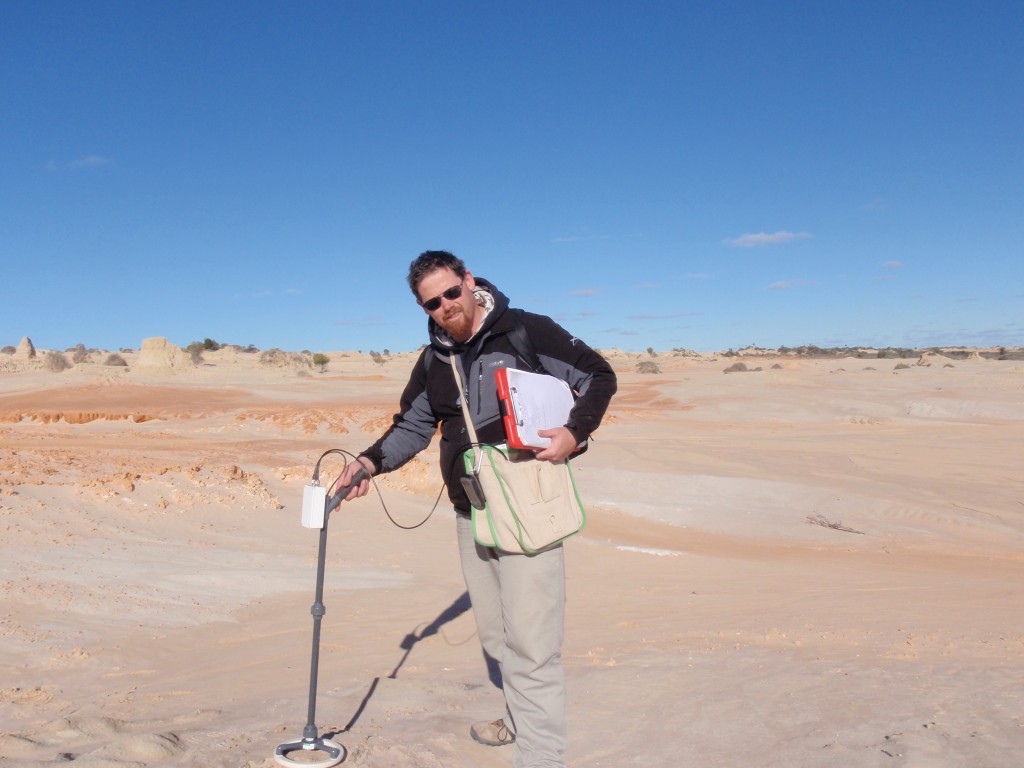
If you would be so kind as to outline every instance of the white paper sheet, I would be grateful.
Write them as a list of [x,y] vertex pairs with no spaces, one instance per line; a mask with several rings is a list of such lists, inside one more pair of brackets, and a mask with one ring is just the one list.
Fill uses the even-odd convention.
[[512,369],[508,369],[506,373],[508,378],[510,401],[520,440],[527,446],[539,448],[548,447],[551,439],[537,435],[539,430],[564,426],[573,404],[572,391],[567,383],[553,376]]

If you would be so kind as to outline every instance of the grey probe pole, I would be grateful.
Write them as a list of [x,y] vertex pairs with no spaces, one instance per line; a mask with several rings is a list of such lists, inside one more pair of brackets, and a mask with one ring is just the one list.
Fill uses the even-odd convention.
[[343,753],[343,748],[319,736],[315,718],[319,660],[321,621],[326,611],[323,601],[323,595],[329,514],[342,502],[353,487],[371,475],[362,466],[356,473],[350,484],[342,487],[325,502],[324,526],[320,529],[315,598],[311,610],[313,621],[313,631],[307,723],[304,728],[302,741],[280,744],[274,752],[278,762],[288,765],[296,765],[300,763],[288,760],[286,754],[297,749],[308,750],[321,750],[327,753],[333,761],[338,761]]

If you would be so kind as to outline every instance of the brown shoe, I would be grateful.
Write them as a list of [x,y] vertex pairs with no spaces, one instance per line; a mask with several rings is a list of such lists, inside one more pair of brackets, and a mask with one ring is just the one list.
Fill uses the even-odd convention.
[[510,731],[502,718],[494,721],[481,721],[473,724],[470,729],[472,738],[479,743],[489,746],[501,746],[513,743],[516,735]]

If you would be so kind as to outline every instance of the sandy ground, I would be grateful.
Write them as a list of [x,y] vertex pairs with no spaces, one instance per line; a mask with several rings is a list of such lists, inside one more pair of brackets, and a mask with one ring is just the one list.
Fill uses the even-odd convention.
[[[576,474],[588,504],[588,528],[567,545],[569,601],[564,661],[569,681],[570,765],[579,768],[634,766],[842,766],[847,767],[1020,766],[1024,740],[1024,363],[932,359],[897,370],[893,360],[763,360],[763,371],[723,374],[731,360],[659,356],[660,374],[638,374],[636,356],[614,354],[621,391]],[[85,767],[182,766],[270,768],[275,745],[301,737],[306,715],[317,534],[299,524],[301,494],[318,457],[329,448],[360,451],[388,422],[415,355],[396,355],[382,365],[358,355],[336,353],[326,372],[257,366],[250,357],[223,350],[197,368],[112,368],[91,362],[56,375],[29,368],[0,375],[0,764],[23,768],[69,762]],[[378,484],[381,494],[345,505],[331,517],[317,722],[346,747],[351,767],[510,766],[510,751],[481,747],[467,737],[470,722],[501,715],[501,698],[482,661],[457,562],[452,511],[443,504],[416,530],[400,529],[426,519],[440,488],[433,449]],[[336,457],[327,457],[324,477],[340,470]]]

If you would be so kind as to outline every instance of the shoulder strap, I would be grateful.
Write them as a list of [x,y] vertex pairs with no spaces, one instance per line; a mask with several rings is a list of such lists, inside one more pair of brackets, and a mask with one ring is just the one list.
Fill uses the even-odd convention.
[[[523,309],[511,309],[515,317],[515,326],[509,333],[509,340],[515,350],[534,373],[546,373],[526,330],[523,318]],[[435,355],[433,349],[428,346],[424,355],[424,371],[429,371]]]
[[532,342],[526,330],[523,318],[524,313],[523,309],[513,309],[516,320],[515,326],[508,336],[513,347],[534,373],[546,373]]
[[464,384],[459,369],[458,357],[454,352],[450,352],[449,357],[458,391],[463,413],[466,429],[474,451],[475,463],[474,474],[479,473],[483,455],[483,450],[478,442],[477,435],[469,410]]

